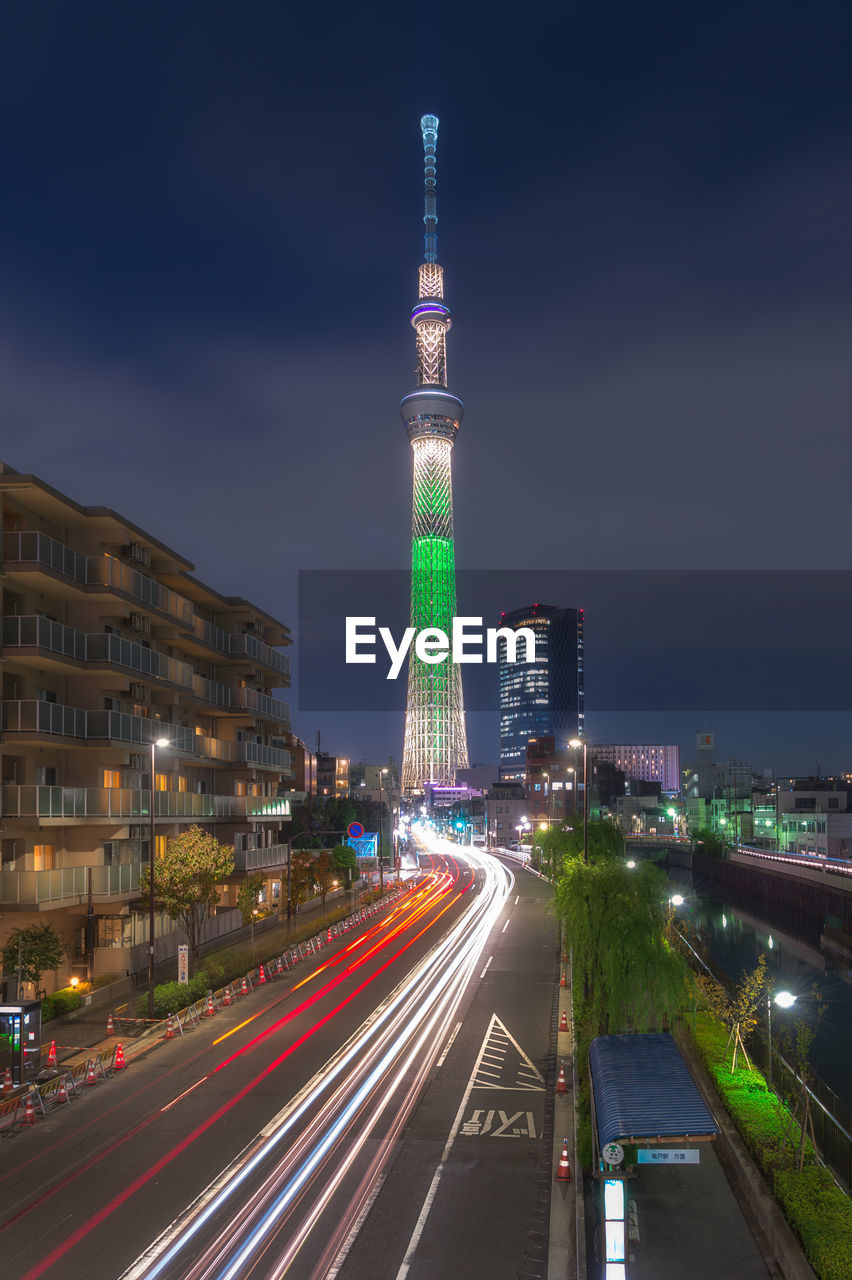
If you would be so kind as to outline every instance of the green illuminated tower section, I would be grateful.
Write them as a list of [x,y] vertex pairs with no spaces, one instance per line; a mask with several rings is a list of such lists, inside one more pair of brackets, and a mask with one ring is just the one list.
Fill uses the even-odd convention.
[[[425,159],[425,255],[419,270],[418,301],[412,310],[411,321],[416,333],[418,389],[402,399],[401,412],[413,450],[413,505],[410,625],[418,631],[438,627],[451,636],[456,603],[451,460],[453,446],[463,415],[463,402],[447,390],[446,335],[451,326],[450,313],[443,300],[443,270],[437,262],[436,155],[438,118],[427,115],[421,119]],[[468,765],[466,730],[459,667],[448,659],[431,665],[417,657],[412,646],[410,657],[402,775],[402,788],[419,790],[427,783],[454,785],[457,768]]]

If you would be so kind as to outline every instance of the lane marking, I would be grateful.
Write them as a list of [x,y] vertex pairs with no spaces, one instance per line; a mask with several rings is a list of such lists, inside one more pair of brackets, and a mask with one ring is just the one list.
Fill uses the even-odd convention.
[[484,978],[487,971],[493,959],[493,955],[489,957],[489,958],[485,966],[480,975],[480,979]]
[[515,899],[514,905],[518,905],[520,895],[518,894]]
[[437,1063],[435,1068],[440,1069],[446,1059],[458,1032],[462,1025],[459,1021],[455,1026]]
[[[492,1027],[480,1056],[480,1065],[474,1080],[474,1087],[492,1090],[498,1088],[542,1092],[545,1088],[544,1078],[539,1070],[498,1018],[494,1014]],[[494,1082],[493,1060],[499,1056],[501,1060],[500,1080]],[[510,1044],[515,1052],[508,1053]]]
[[205,1075],[188,1088],[186,1090],[160,1109],[161,1114],[167,1111],[190,1093],[202,1083],[209,1079],[209,1075]]
[[504,924],[503,928],[500,932],[505,933],[507,928],[508,928],[510,921],[511,920],[507,919]]

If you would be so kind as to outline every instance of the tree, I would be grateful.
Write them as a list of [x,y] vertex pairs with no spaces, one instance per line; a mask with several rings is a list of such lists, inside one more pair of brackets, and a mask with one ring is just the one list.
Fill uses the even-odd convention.
[[254,950],[254,928],[258,905],[264,888],[264,877],[259,871],[247,876],[239,888],[237,898],[239,907],[244,925],[250,925],[252,950]]
[[33,924],[23,929],[15,927],[1,950],[4,972],[9,974],[18,972],[20,949],[20,967],[21,981],[31,985],[36,996],[41,986],[41,980],[44,973],[56,970],[65,958],[68,949],[51,924],[39,925]]
[[722,836],[708,828],[698,828],[689,832],[690,836],[697,851],[709,857],[716,858],[725,858],[727,850],[727,842]]
[[291,901],[297,906],[306,901],[313,883],[313,866],[309,851],[301,849],[293,849],[291,855]]
[[350,846],[345,844],[337,844],[331,849],[330,856],[332,867],[337,874],[345,878],[346,888],[350,887],[353,874],[357,869],[357,860],[354,849]]
[[[221,844],[214,836],[193,824],[175,839],[169,840],[164,856],[156,861],[154,869],[154,887],[155,901],[174,920],[178,920],[187,938],[194,959],[198,958],[202,923],[208,913],[221,899],[216,887],[232,873],[234,866],[234,847]],[[140,877],[140,890],[144,897],[149,891],[149,868],[145,866]]]
[[735,1073],[738,1051],[743,1053],[747,1066],[751,1069],[745,1043],[755,1028],[763,1005],[767,997],[767,980],[765,955],[761,954],[754,970],[744,974],[732,995],[717,981],[707,975],[700,976],[698,982],[712,1011],[728,1029],[729,1034],[726,1048],[732,1046],[731,1074]]
[[331,859],[327,850],[322,849],[313,864],[313,875],[319,889],[324,912],[327,894],[332,885],[334,874]]

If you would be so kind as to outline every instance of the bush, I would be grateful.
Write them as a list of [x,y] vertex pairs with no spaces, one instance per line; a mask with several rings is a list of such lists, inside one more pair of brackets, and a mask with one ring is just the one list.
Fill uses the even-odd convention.
[[741,1066],[732,1074],[725,1055],[726,1031],[711,1015],[698,1014],[693,1037],[727,1109],[756,1162],[767,1177],[786,1218],[800,1239],[805,1253],[820,1280],[852,1280],[852,1204],[835,1183],[829,1171],[816,1164],[812,1145],[806,1144],[807,1163],[800,1175],[796,1168],[796,1152],[801,1130],[781,1100],[768,1089],[760,1072]]
[[42,999],[41,1006],[42,1024],[55,1018],[61,1016],[81,1007],[82,1001],[81,994],[70,988],[63,988]]
[[[204,997],[213,984],[206,970],[200,970],[186,985],[175,981],[155,986],[154,995],[154,1016],[158,1019],[162,1019],[181,1010],[198,1000]],[[148,1009],[148,998],[146,992],[137,1000],[137,1016],[141,1018],[147,1017]]]

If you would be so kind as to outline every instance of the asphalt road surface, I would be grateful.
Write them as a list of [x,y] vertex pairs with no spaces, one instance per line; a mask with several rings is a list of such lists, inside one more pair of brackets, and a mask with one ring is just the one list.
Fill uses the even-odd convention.
[[547,890],[527,874],[520,899],[510,873],[486,855],[438,846],[421,857],[423,875],[392,908],[280,980],[219,1014],[186,1038],[165,1045],[120,1076],[3,1145],[0,1158],[0,1277],[28,1280],[43,1276],[101,1280],[117,1277],[240,1277],[514,1276],[531,1242],[529,1207],[540,1224],[546,1062],[550,1039],[557,923],[541,909]]

